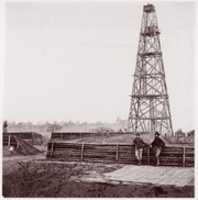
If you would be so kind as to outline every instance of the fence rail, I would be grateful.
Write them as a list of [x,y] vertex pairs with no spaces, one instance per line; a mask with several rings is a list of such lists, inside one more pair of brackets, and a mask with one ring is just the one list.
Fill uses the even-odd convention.
[[[48,158],[59,160],[72,161],[80,161],[97,162],[114,163],[136,164],[135,154],[135,150],[134,145],[114,144],[85,144],[69,143],[53,142],[53,141],[48,143],[47,159]],[[160,156],[160,161],[161,165],[166,166],[177,166],[190,167],[194,166],[194,147],[188,147],[166,146],[163,150]],[[142,163],[148,165],[155,163],[155,159],[153,154],[153,150],[148,147],[143,149],[143,158]]]

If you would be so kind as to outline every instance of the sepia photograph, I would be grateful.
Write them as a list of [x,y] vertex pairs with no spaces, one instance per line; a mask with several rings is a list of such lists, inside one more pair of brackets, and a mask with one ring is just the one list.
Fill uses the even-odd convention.
[[25,1],[9,0],[3,3],[4,11],[4,27],[5,31],[4,54],[2,105],[2,197],[6,198],[10,197],[15,198],[23,197],[30,198],[51,197],[74,198],[124,198],[195,198],[195,113],[195,94],[196,90],[195,77],[196,1],[160,1],[84,0],[80,1],[74,0],[57,1],[53,0],[29,0]]

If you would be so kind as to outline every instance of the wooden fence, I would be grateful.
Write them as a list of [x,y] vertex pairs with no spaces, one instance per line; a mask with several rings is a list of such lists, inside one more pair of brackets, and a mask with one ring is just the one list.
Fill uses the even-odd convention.
[[[135,164],[137,162],[135,158],[135,149],[133,145],[115,144],[84,144],[56,142],[48,142],[47,158],[58,160],[71,161],[79,161],[112,163]],[[161,165],[166,166],[177,166],[190,167],[194,166],[194,147],[165,147],[162,152],[160,156],[160,161]],[[151,165],[155,162],[152,148],[144,148],[143,155],[143,164],[147,165]]]
[[17,143],[14,137],[14,135],[4,134],[3,135],[3,146],[10,146],[11,145],[16,147],[17,145]]

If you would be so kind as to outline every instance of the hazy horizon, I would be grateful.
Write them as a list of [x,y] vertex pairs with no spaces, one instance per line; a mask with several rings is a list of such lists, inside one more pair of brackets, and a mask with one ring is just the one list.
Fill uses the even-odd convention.
[[[128,119],[131,92],[136,61],[136,57],[142,13],[143,2],[106,2],[78,2],[52,3],[10,2],[6,3],[6,65],[4,73],[5,84],[4,93],[4,119],[11,121],[31,121],[35,122],[44,121],[81,121],[94,122],[98,121],[107,122],[114,122],[118,116],[122,119]],[[195,8],[195,2],[155,2],[159,26],[161,33],[161,41],[169,98],[174,130],[180,129],[186,130],[195,129],[194,110],[195,105],[194,54]]]

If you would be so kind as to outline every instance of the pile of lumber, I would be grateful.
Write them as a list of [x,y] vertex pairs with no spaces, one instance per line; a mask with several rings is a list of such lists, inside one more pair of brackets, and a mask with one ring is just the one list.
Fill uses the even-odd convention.
[[[133,164],[137,163],[135,156],[135,150],[134,145],[114,144],[86,144],[58,142],[52,141],[48,143],[47,158],[59,160],[72,161],[83,161],[92,162],[115,163],[120,163]],[[163,150],[160,156],[160,161],[161,165],[166,166],[178,166],[189,167],[194,166],[194,147],[188,147],[166,146]],[[143,153],[143,164],[149,165],[155,163],[154,153],[151,147],[145,147]]]

